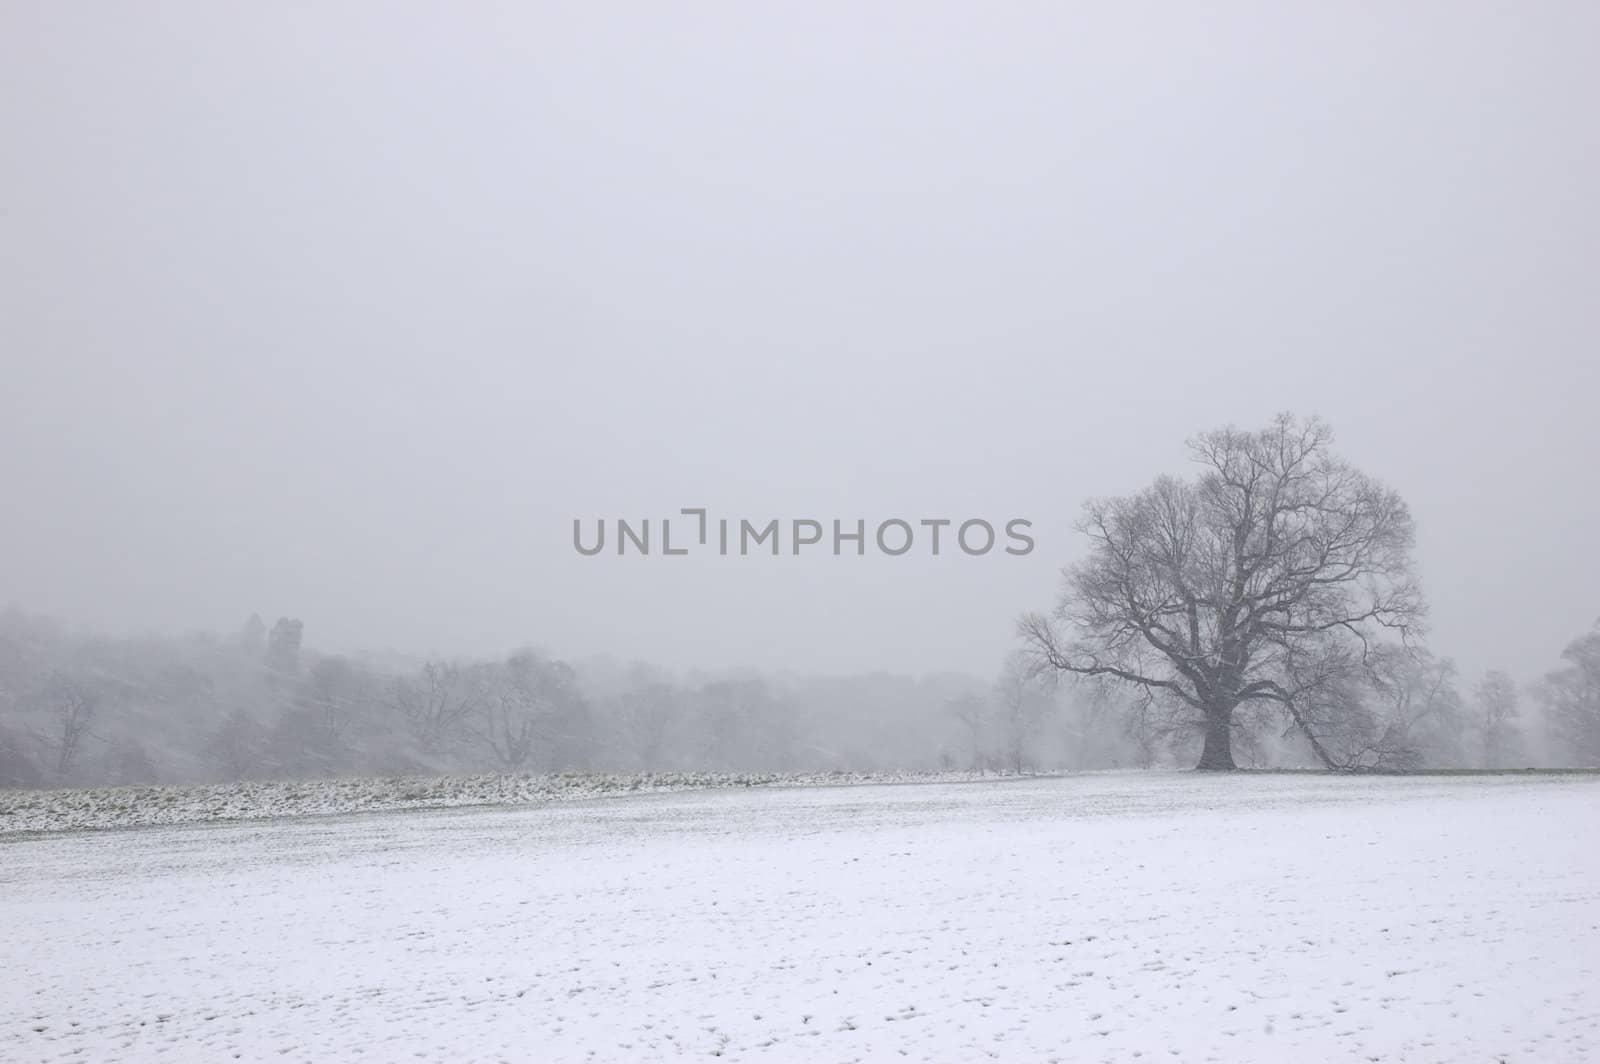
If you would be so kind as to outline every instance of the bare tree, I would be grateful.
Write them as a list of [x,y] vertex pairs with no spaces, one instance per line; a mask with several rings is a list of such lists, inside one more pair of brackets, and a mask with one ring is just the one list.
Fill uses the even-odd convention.
[[519,651],[491,673],[483,686],[476,734],[488,746],[502,766],[513,769],[522,767],[533,752],[538,741],[554,739],[563,719],[562,710],[575,696],[575,675],[565,663],[547,661],[531,651]]
[[1429,764],[1437,766],[1459,765],[1462,760],[1463,704],[1455,686],[1456,668],[1452,660],[1435,658],[1424,651],[1391,650],[1378,659],[1371,673],[1372,701],[1377,708],[1378,729],[1365,754],[1357,752],[1355,766],[1379,769],[1407,769]]
[[398,683],[395,690],[395,701],[423,748],[430,751],[437,751],[451,735],[461,729],[483,705],[485,694],[483,679],[479,671],[455,663],[429,661],[423,665],[416,676]]
[[1538,692],[1552,733],[1565,747],[1564,762],[1588,766],[1600,766],[1600,622],[1596,622],[1590,632],[1569,644],[1563,653],[1563,666],[1548,674]]
[[1285,739],[1301,733],[1302,724],[1315,735],[1318,753],[1326,765],[1345,771],[1363,772],[1415,770],[1426,764],[1460,764],[1460,739],[1463,728],[1460,699],[1454,687],[1455,667],[1449,660],[1439,660],[1418,647],[1374,646],[1362,668],[1349,670],[1309,693],[1286,731]]
[[67,777],[81,752],[84,739],[92,735],[91,729],[100,707],[100,694],[80,677],[55,672],[49,679],[45,696],[52,705],[57,718],[52,740],[56,753],[56,775],[61,778]]
[[476,732],[494,754],[501,765],[509,769],[516,769],[524,765],[533,750],[539,724],[538,707],[525,702],[521,691],[509,684],[501,683],[490,688],[483,702],[483,723]]
[[1331,454],[1332,432],[1322,421],[1281,415],[1264,431],[1217,430],[1200,436],[1189,447],[1202,472],[1190,481],[1165,476],[1131,497],[1090,501],[1079,528],[1091,539],[1089,558],[1065,571],[1065,588],[1053,616],[1023,617],[1021,633],[1044,665],[1078,677],[1107,677],[1176,703],[1205,735],[1198,768],[1232,770],[1237,709],[1270,702],[1302,733],[1325,766],[1338,767],[1318,732],[1339,685],[1367,662],[1376,642],[1388,634],[1404,638],[1419,627],[1425,609],[1412,569],[1413,523],[1399,495]]
[[1509,764],[1518,745],[1518,735],[1514,722],[1519,713],[1517,688],[1510,676],[1502,671],[1489,671],[1476,687],[1474,699],[1475,726],[1480,739],[1484,768],[1502,768]]

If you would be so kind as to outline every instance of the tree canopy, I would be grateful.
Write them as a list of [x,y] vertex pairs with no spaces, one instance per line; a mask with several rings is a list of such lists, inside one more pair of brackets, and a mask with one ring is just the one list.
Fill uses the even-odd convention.
[[1410,511],[1397,493],[1332,453],[1333,434],[1325,422],[1283,414],[1259,432],[1224,428],[1195,437],[1188,446],[1199,472],[1190,479],[1164,475],[1134,495],[1089,501],[1078,529],[1089,538],[1089,555],[1064,571],[1064,585],[1054,614],[1024,616],[1021,633],[1044,669],[1131,685],[1147,699],[1167,703],[1205,732],[1200,768],[1233,769],[1232,738],[1243,708],[1272,707],[1302,733],[1323,763],[1337,767],[1355,721],[1358,681],[1376,665],[1382,646],[1407,644],[1419,630],[1426,610],[1412,563],[1414,532]]

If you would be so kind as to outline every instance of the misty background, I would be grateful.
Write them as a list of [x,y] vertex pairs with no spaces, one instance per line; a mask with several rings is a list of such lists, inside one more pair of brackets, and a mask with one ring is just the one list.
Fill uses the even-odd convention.
[[[1406,4],[1314,11],[1240,2],[1209,13],[1160,5],[688,5],[275,6],[177,3],[148,8],[10,3],[0,10],[0,600],[30,677],[6,681],[18,716],[82,640],[237,681],[252,722],[269,731],[306,685],[317,654],[346,658],[381,676],[386,706],[426,662],[501,661],[518,646],[573,665],[585,706],[618,705],[634,662],[652,663],[686,691],[754,671],[773,695],[826,706],[826,682],[864,684],[845,701],[898,723],[994,688],[1022,610],[1047,606],[1082,545],[1070,529],[1086,497],[1126,493],[1185,465],[1184,438],[1219,424],[1259,425],[1281,408],[1317,412],[1337,429],[1340,454],[1396,488],[1415,511],[1434,651],[1457,662],[1466,690],[1492,669],[1534,685],[1600,614],[1600,497],[1594,475],[1600,156],[1592,4]],[[571,547],[571,520],[660,518],[697,505],[737,519],[1030,518],[1038,548],[1029,556],[581,557]],[[241,626],[251,614],[302,621],[305,660],[283,671]],[[956,727],[903,746],[905,760],[965,759]],[[382,769],[436,764],[414,734]],[[201,773],[200,738],[161,774]],[[903,692],[864,694],[879,672]]]

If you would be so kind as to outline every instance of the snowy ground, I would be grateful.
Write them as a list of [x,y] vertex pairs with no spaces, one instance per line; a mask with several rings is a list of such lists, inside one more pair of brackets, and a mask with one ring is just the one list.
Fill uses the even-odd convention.
[[1309,776],[1207,777],[1179,774],[1094,776],[985,784],[689,792],[527,808],[446,810],[11,837],[0,844],[0,1060],[399,1060],[614,1061],[724,1058],[751,1061],[1526,1061],[1544,1064],[1600,1059],[1600,780],[1593,777],[1346,779]]

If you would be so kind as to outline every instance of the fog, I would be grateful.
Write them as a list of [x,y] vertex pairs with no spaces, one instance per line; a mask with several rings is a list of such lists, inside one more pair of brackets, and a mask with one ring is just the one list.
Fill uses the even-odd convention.
[[[297,617],[320,653],[488,658],[528,644],[569,660],[649,661],[673,670],[996,675],[1024,610],[1048,608],[1083,543],[1072,527],[1086,498],[1127,493],[1186,467],[1185,438],[1220,425],[1262,426],[1280,409],[1318,414],[1336,429],[1339,454],[1400,492],[1415,514],[1431,647],[1473,676],[1493,668],[1533,681],[1600,615],[1600,494],[1595,489],[1600,151],[1593,5],[1411,4],[1320,11],[1241,3],[1217,13],[1150,5],[637,6],[220,5],[186,2],[150,7],[8,4],[0,14],[0,485],[0,602],[116,637],[235,631],[248,615]],[[1029,519],[1037,547],[1027,554],[581,556],[571,523],[670,518],[693,506],[733,520]]]

